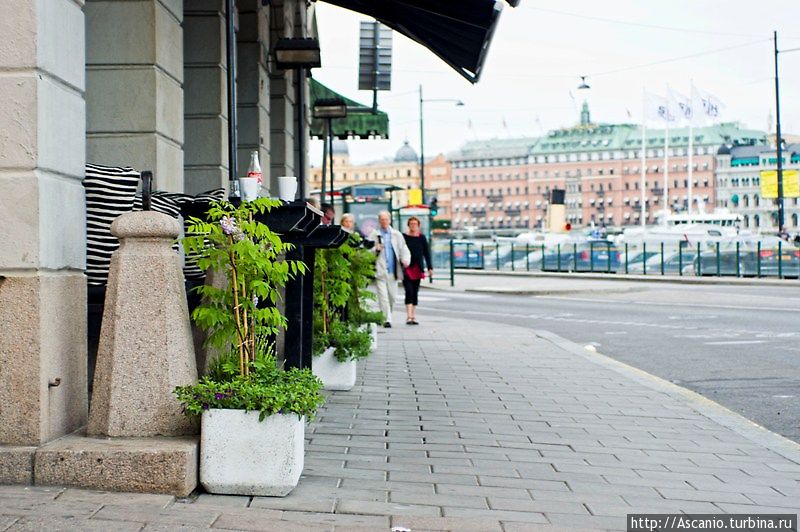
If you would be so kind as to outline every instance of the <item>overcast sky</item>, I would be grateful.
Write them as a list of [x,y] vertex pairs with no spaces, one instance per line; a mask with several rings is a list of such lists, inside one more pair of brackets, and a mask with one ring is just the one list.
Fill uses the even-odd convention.
[[[690,82],[718,96],[726,106],[722,119],[766,130],[769,116],[775,117],[772,30],[778,30],[779,49],[800,48],[800,0],[769,0],[758,2],[739,0],[576,0],[571,2],[522,0],[518,8],[505,5],[480,80],[473,86],[425,48],[395,32],[391,91],[379,92],[379,107],[390,115],[390,139],[349,141],[351,160],[359,163],[392,156],[407,138],[417,152],[419,148],[418,86],[422,83],[425,99],[450,98],[464,100],[464,108],[443,102],[425,103],[425,154],[453,151],[467,140],[535,135],[578,122],[581,101],[588,100],[594,122],[639,122],[642,114],[642,89],[665,94],[667,85],[688,95]],[[323,67],[314,70],[314,77],[339,93],[368,105],[372,102],[371,92],[357,91],[359,21],[367,17],[321,2],[316,3]],[[800,50],[780,56],[782,126],[784,133],[800,134]],[[317,165],[321,159],[321,141],[311,142],[311,162]],[[577,90],[580,75],[586,75],[591,90]]]

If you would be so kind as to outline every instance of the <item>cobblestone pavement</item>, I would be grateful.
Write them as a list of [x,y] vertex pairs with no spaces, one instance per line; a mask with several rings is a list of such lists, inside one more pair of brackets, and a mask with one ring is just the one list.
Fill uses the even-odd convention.
[[627,513],[797,513],[800,509],[800,447],[698,396],[551,335],[511,326],[429,317],[418,328],[401,325],[380,332],[378,352],[361,364],[359,382],[352,391],[333,393],[316,420],[308,427],[305,471],[297,488],[286,498],[258,498],[204,495],[176,500],[170,496],[102,493],[73,489],[0,486],[0,530],[196,530],[209,528],[243,530],[345,530],[352,532],[403,527],[412,530],[495,531],[625,529]]

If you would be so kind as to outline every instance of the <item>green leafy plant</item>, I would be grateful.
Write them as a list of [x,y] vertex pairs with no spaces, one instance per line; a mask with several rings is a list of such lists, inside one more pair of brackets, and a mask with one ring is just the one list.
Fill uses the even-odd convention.
[[246,376],[239,375],[238,358],[234,353],[218,358],[210,374],[204,377],[196,384],[176,388],[175,392],[185,411],[188,416],[197,416],[207,409],[241,409],[247,411],[259,411],[259,421],[270,415],[279,414],[294,414],[313,419],[317,410],[325,401],[321,393],[322,383],[308,370],[290,369],[285,371],[278,368],[273,357],[266,355],[258,355],[254,361],[250,362],[250,373]]
[[369,300],[375,296],[366,289],[375,274],[375,255],[361,246],[360,237],[353,234],[345,244],[335,249],[319,250],[316,257],[315,268],[315,310],[313,351],[319,355],[329,346],[336,347],[335,357],[343,362],[368,356],[371,348],[371,333],[360,326],[366,323],[374,322],[381,323],[384,316],[379,312],[369,311]]
[[370,331],[355,323],[336,319],[331,322],[327,333],[322,333],[314,335],[313,348],[314,352],[320,354],[328,347],[336,347],[334,355],[341,363],[367,357],[371,351],[372,340]]
[[[207,333],[207,344],[218,349],[223,353],[238,352],[240,373],[246,376],[257,354],[274,352],[269,340],[286,326],[286,319],[275,306],[280,290],[292,276],[305,271],[305,265],[300,261],[278,260],[292,246],[284,242],[264,224],[256,220],[256,216],[281,204],[278,200],[261,198],[251,202],[243,202],[238,208],[227,202],[214,203],[208,212],[206,221],[195,218],[190,219],[189,232],[193,235],[182,239],[186,252],[198,256],[198,266],[205,271],[209,269],[225,273],[227,277],[226,288],[204,285],[195,288],[203,297],[203,303],[194,310],[192,316],[196,324]],[[259,306],[259,300],[270,304]]]
[[286,319],[275,306],[281,289],[291,277],[306,272],[304,263],[282,259],[291,246],[281,241],[280,237],[256,218],[282,202],[262,198],[236,206],[226,202],[214,203],[207,215],[207,220],[190,219],[189,236],[183,239],[184,249],[198,257],[198,267],[224,273],[227,281],[225,288],[205,285],[196,289],[203,297],[203,302],[194,310],[192,317],[196,324],[207,333],[207,344],[218,349],[221,354],[212,364],[211,371],[196,384],[176,388],[175,392],[187,416],[196,416],[211,408],[255,410],[260,412],[260,420],[271,414],[295,414],[312,418],[324,399],[321,394],[322,384],[309,369],[292,369],[285,371],[278,367],[274,355],[273,338],[286,324]]
[[382,312],[370,310],[370,303],[376,299],[375,294],[366,289],[375,276],[375,265],[377,258],[373,252],[363,247],[363,239],[358,233],[354,233],[342,247],[342,252],[349,262],[351,292],[347,304],[347,316],[348,320],[358,324],[375,323],[383,323],[385,320]]

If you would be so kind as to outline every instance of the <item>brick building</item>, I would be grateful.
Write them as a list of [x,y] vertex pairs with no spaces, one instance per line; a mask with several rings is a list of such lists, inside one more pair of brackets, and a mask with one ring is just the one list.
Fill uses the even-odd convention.
[[[580,125],[556,130],[537,138],[499,139],[467,142],[453,158],[453,226],[460,229],[471,225],[480,228],[542,228],[550,193],[555,188],[566,189],[566,220],[576,226],[622,226],[640,224],[643,191],[648,223],[653,223],[658,212],[664,210],[664,188],[666,176],[669,207],[674,213],[688,208],[688,128],[669,129],[669,161],[665,170],[663,129],[647,129],[645,143],[645,177],[642,191],[641,127],[633,124],[594,124],[589,119],[588,108],[584,105]],[[765,132],[744,129],[732,123],[693,129],[693,197],[700,200],[701,208],[710,212],[715,204],[715,183],[716,153],[723,144],[765,144]]]

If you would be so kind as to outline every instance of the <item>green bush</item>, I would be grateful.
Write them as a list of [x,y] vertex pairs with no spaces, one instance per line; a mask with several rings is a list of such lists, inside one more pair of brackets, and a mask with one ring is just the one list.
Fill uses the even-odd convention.
[[322,383],[307,369],[301,370],[294,368],[285,371],[278,368],[273,356],[259,355],[251,362],[248,375],[244,376],[239,374],[239,355],[232,354],[221,357],[216,361],[209,375],[204,377],[196,384],[176,388],[175,392],[187,415],[191,417],[198,416],[207,409],[241,409],[247,411],[259,411],[259,421],[272,414],[294,414],[313,419],[317,410],[325,401],[321,393]]
[[331,322],[327,333],[318,333],[314,335],[313,348],[313,353],[320,354],[328,347],[336,347],[335,356],[341,362],[364,358],[370,355],[372,342],[371,334],[369,330],[356,323],[336,319]]
[[262,198],[251,202],[244,202],[238,207],[226,202],[215,203],[207,214],[207,220],[191,218],[189,231],[192,235],[183,239],[184,250],[198,257],[198,266],[202,269],[219,271],[227,276],[226,288],[204,285],[197,289],[204,299],[192,314],[193,321],[208,334],[207,344],[220,350],[222,354],[212,365],[210,374],[195,384],[176,388],[175,392],[187,416],[196,416],[211,408],[258,411],[260,420],[271,414],[296,414],[311,419],[325,400],[321,394],[322,384],[309,369],[284,371],[276,365],[273,342],[276,334],[286,326],[286,319],[275,306],[281,289],[289,279],[305,271],[305,263],[283,259],[284,255],[291,247],[265,225],[257,220],[258,216],[282,203],[276,200]]
[[355,360],[370,355],[371,339],[369,332],[363,330],[360,326],[367,323],[383,323],[383,313],[369,310],[369,302],[376,297],[366,289],[375,274],[375,254],[361,246],[360,236],[354,233],[342,247],[335,249],[318,250],[316,257],[314,294],[315,304],[313,352],[319,356],[329,345],[336,347],[336,358],[341,361]]

